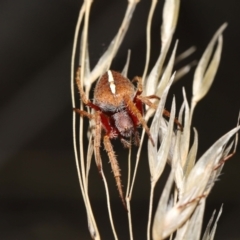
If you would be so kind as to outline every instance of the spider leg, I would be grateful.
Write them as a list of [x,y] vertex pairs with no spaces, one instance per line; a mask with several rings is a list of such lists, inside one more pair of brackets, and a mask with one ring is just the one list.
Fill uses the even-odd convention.
[[153,146],[155,146],[154,142],[150,133],[150,131],[140,111],[139,110],[132,101],[129,96],[125,95],[124,98],[125,103],[129,110],[130,110],[131,114],[133,114],[138,120],[144,128],[149,138],[152,143]]
[[[181,131],[183,131],[183,127],[181,123],[179,122],[177,118],[175,118],[174,121],[179,127]],[[170,118],[170,114],[172,114],[170,112],[164,109],[163,111],[163,115],[166,117]]]
[[121,143],[122,143],[125,148],[131,148],[131,143],[125,139],[124,138],[120,138]]
[[133,82],[137,82],[137,89],[136,96],[141,94],[143,92],[142,79],[141,77],[137,76],[135,76],[132,81]]
[[220,160],[218,164],[214,167],[214,170],[216,170],[221,166],[228,160],[234,156],[236,152],[235,151],[231,153],[223,159]]
[[85,111],[77,109],[73,109],[75,112],[79,114],[83,117],[87,117],[90,119],[94,119],[95,121],[95,131],[94,142],[94,146],[95,152],[94,150],[95,156],[95,161],[100,175],[102,176],[101,172],[102,170],[102,162],[100,152],[101,143],[100,145],[101,137],[101,120],[99,112],[94,113],[96,114],[91,114]]
[[[156,110],[157,109],[157,105],[153,103],[149,100],[149,97],[147,97],[139,95],[138,97],[137,95],[137,99],[141,101],[143,103]],[[151,96],[150,97],[151,99]]]
[[100,145],[101,139],[101,131],[102,127],[101,126],[101,121],[100,114],[101,113],[97,112],[95,114],[95,134],[94,141],[95,157],[95,161],[100,175],[102,176],[102,162],[100,152],[101,143]]
[[126,203],[125,203],[123,191],[121,181],[121,177],[120,170],[116,156],[113,149],[112,145],[110,141],[110,139],[108,135],[105,135],[103,139],[104,146],[109,158],[111,166],[116,183],[119,194],[124,206],[126,207]]
[[[133,78],[132,82],[136,82],[138,83],[137,85],[137,89],[135,97],[138,97],[143,91],[142,78],[137,76]],[[161,100],[159,99],[161,98],[156,95],[148,95],[150,96],[146,96],[145,98],[150,99],[156,99]]]
[[85,105],[86,105],[96,110],[100,110],[99,107],[92,103],[87,97],[81,85],[81,79],[80,75],[81,71],[81,67],[78,67],[76,74],[76,78],[75,78],[78,90],[79,90],[80,95],[81,99]]
[[146,96],[146,98],[151,99],[156,99],[161,100],[159,99],[161,98],[156,95],[148,95],[150,96]]
[[87,112],[86,111],[75,108],[72,110],[74,111],[80,115],[80,116],[90,118],[88,119],[93,119],[94,117],[94,115]]
[[137,131],[135,131],[134,136],[134,144],[137,146],[139,146],[140,142],[139,132]]
[[[156,98],[161,99],[154,95],[144,97],[146,96],[143,96],[139,95],[138,97],[137,95],[137,99],[141,101],[143,103],[156,110],[157,109],[157,105],[153,103],[148,99],[150,98]],[[179,119],[175,118],[174,121],[179,127],[182,132],[183,130],[182,124],[177,120]],[[170,112],[164,109],[163,112],[163,114],[164,116],[169,118],[170,116]]]

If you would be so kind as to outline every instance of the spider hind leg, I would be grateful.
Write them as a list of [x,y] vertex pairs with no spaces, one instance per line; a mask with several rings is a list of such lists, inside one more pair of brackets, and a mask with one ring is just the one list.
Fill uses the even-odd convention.
[[103,139],[104,146],[109,158],[111,166],[116,183],[119,194],[123,204],[126,209],[126,202],[125,202],[123,190],[121,182],[121,177],[119,165],[114,151],[109,137],[108,135],[105,135]]

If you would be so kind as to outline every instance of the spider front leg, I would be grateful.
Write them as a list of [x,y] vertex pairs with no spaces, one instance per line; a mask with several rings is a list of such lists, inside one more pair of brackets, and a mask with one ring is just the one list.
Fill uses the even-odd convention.
[[132,81],[133,82],[137,82],[137,89],[136,96],[141,94],[143,92],[142,79],[141,77],[137,76],[135,76]]
[[80,95],[81,99],[85,105],[86,105],[96,110],[100,110],[100,108],[91,102],[87,97],[81,85],[81,79],[80,75],[81,71],[81,67],[78,67],[76,74],[76,79],[75,77],[76,82]]
[[151,108],[155,109],[155,110],[157,109],[157,105],[153,103],[148,99],[150,99],[154,98],[160,100],[160,98],[155,95],[147,96],[143,96],[139,95],[135,98],[138,100],[146,105],[147,105]]
[[124,206],[126,207],[126,203],[125,203],[123,191],[121,181],[121,177],[120,170],[117,159],[112,146],[110,139],[108,135],[105,135],[103,139],[104,146],[109,158],[111,166],[118,190],[119,194]]
[[[145,96],[138,95],[136,98],[136,100],[138,100],[146,105],[147,105],[152,108],[156,110],[157,109],[157,105],[151,102],[149,99],[156,99],[160,100],[160,98],[159,97],[155,95]],[[181,123],[179,122],[177,118],[174,119],[175,125],[176,123],[179,127],[181,131],[183,131],[183,127]],[[170,118],[170,112],[165,109],[163,111],[163,116]]]
[[[160,97],[156,96],[158,95],[141,96],[142,91],[143,93],[142,78],[137,76],[131,81],[133,82],[137,82],[137,89],[135,97],[135,99],[134,99],[136,102],[139,101],[142,103],[143,103],[156,110],[157,109],[157,105],[151,102],[149,99],[155,99],[160,100]],[[177,119],[176,117],[174,121],[177,125],[178,125],[181,131],[183,131],[183,128],[181,124]],[[163,111],[163,115],[167,117],[170,117],[170,112],[164,109]],[[138,107],[139,108],[142,106]]]
[[141,95],[143,91],[142,78],[137,76],[133,78],[132,82],[137,82],[137,88],[135,96],[135,100],[137,98],[141,99],[140,98],[145,100],[150,104],[154,104],[150,102],[149,99],[156,99],[160,100],[160,98],[159,97],[155,95],[146,96],[144,97],[139,95]]
[[130,98],[129,96],[125,95],[124,97],[124,101],[126,105],[129,110],[130,114],[133,116],[133,120],[135,117],[137,121],[140,122],[140,123],[144,128],[149,138],[152,143],[153,146],[155,146],[154,142],[149,129],[141,113]]
[[90,120],[94,118],[94,115],[83,110],[82,110],[75,108],[73,110],[80,115],[80,116],[89,118]]

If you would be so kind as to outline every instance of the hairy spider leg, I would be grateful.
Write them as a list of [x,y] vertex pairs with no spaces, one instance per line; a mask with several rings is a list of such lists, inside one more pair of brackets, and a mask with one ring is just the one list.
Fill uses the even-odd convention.
[[73,108],[74,111],[80,115],[80,116],[89,118],[90,119],[94,119],[94,115],[90,113],[89,113],[86,111],[75,108]]
[[141,94],[143,92],[142,79],[141,77],[137,76],[135,76],[132,81],[133,82],[137,82],[137,87],[136,96]]
[[[121,177],[119,165],[112,145],[110,139],[113,138],[117,138],[117,137],[119,134],[116,128],[114,128],[110,121],[110,117],[102,113],[99,113],[99,117],[101,118],[98,118],[99,124],[102,123],[102,127],[104,128],[105,132],[103,139],[104,146],[109,158],[111,166],[116,183],[119,194],[124,206],[126,207],[126,203],[125,203],[123,191],[121,181]],[[100,144],[100,140],[99,138],[99,142]]]
[[146,105],[147,105],[152,108],[156,110],[157,109],[157,105],[153,103],[150,101],[148,96],[142,96],[140,95],[136,97],[136,101],[137,100],[145,104]]
[[101,145],[100,146],[101,134],[101,120],[99,112],[97,112],[93,114],[91,114],[85,111],[77,109],[73,109],[74,111],[80,115],[80,116],[89,118],[90,120],[94,119],[95,121],[95,131],[94,142],[94,146],[95,160],[99,173],[101,176],[102,178],[102,172],[101,174],[102,168],[102,162],[100,153],[100,149]]
[[150,131],[141,113],[141,112],[135,104],[134,104],[129,96],[125,95],[123,98],[126,105],[133,120],[134,121],[138,120],[144,128],[149,138],[152,143],[153,146],[155,146],[154,142],[150,133]]
[[213,170],[216,170],[220,167],[228,160],[233,157],[236,153],[234,149],[234,152],[231,153],[224,158],[220,160],[218,164],[215,166]]
[[[137,82],[137,89],[136,94],[134,98],[135,105],[138,110],[140,114],[139,116],[139,113],[137,117],[137,115],[133,115],[130,113],[135,124],[136,126],[140,122],[145,129],[145,130],[148,135],[154,147],[154,142],[151,136],[150,131],[143,117],[144,113],[142,101],[138,98],[142,93],[143,91],[142,78],[138,76],[137,76],[133,78],[132,82]],[[135,131],[135,144],[138,145],[139,145],[140,139],[138,131]]]
[[[141,96],[141,94],[143,90],[142,82],[142,78],[137,76],[131,81],[133,82],[137,82],[137,89],[135,97],[134,102],[138,99],[143,103],[154,109],[157,109],[157,106],[148,99],[156,99],[160,100],[160,97],[156,96],[157,95]],[[178,125],[181,131],[183,131],[183,128],[180,122],[175,118],[174,122]],[[164,109],[163,111],[163,115],[166,117],[170,117],[170,112]],[[139,110],[140,110],[140,105],[139,103],[139,107],[137,106]]]
[[[135,128],[134,137],[134,144],[137,146],[139,146],[140,142],[139,132],[137,131],[136,126],[137,126],[141,123],[137,117],[130,112],[132,111],[128,111],[130,116],[131,116],[132,120],[134,123]],[[134,101],[135,103],[136,108],[137,108],[142,116],[144,115],[144,111],[142,102],[136,98]]]
[[[132,82],[137,82],[137,89],[134,100],[140,96],[138,95],[141,95],[143,91],[142,78],[137,76],[133,78]],[[150,95],[143,98],[152,99],[156,99],[161,100],[159,99],[161,98],[156,95]],[[141,97],[143,97],[142,95]]]
[[101,110],[98,106],[94,104],[87,98],[85,93],[82,87],[81,86],[81,82],[80,73],[81,67],[78,67],[76,74],[76,78],[75,78],[78,90],[79,90],[80,95],[81,99],[85,105],[89,106],[89,107],[94,109],[97,110]]
[[158,99],[160,102],[160,97],[159,97],[156,95],[148,95],[150,96],[146,96],[146,98],[151,99]]
[[[183,127],[181,123],[180,123],[176,117],[175,117],[174,121],[177,126],[179,127],[181,131],[183,131]],[[172,114],[170,112],[164,109],[163,111],[163,115],[166,117],[170,118],[170,114]]]
[[[154,95],[147,96],[145,97],[140,95],[135,98],[138,99],[145,104],[152,108],[156,110],[157,108],[157,106],[148,99],[153,99],[153,98],[161,100],[160,99],[158,96]],[[174,119],[175,125],[176,123],[179,127],[182,132],[183,130],[182,124],[178,121],[178,119],[177,118]],[[164,109],[163,112],[163,116],[167,117],[169,118],[170,116],[170,112]]]
[[104,146],[109,158],[111,166],[116,183],[119,194],[122,201],[125,207],[126,207],[121,181],[121,177],[120,170],[116,156],[109,138],[116,138],[118,134],[117,134],[116,130],[113,129],[110,122],[109,121],[109,117],[102,113],[97,111],[95,114],[91,114],[85,111],[77,109],[74,109],[75,112],[79,114],[83,117],[87,117],[90,119],[94,119],[96,124],[95,129],[94,145],[95,153],[95,159],[98,170],[101,176],[102,176],[102,162],[100,153],[100,149],[101,145],[100,146],[101,138],[101,131],[102,129],[101,122],[106,133],[103,139]]
[[[141,95],[143,91],[142,78],[137,76],[133,78],[132,82],[137,82],[137,90],[133,101],[135,104],[135,105],[141,114],[141,118],[145,121],[143,118],[144,112],[143,107],[143,103],[155,109],[156,109],[156,106],[148,99],[152,99],[152,98],[160,100],[160,98],[159,97],[155,95],[151,95],[146,97],[141,96]],[[135,131],[135,139],[136,145],[139,145],[140,140],[138,131]],[[134,116],[132,116],[132,118],[135,123],[135,125],[138,125],[139,122],[142,123],[138,117]],[[144,127],[148,136],[150,135],[150,131],[147,132],[146,128]],[[143,123],[142,125],[144,126]]]
[[110,139],[108,135],[105,135],[103,139],[104,146],[110,160],[111,167],[113,172],[118,190],[119,194],[124,206],[125,206],[126,209],[126,203],[125,203],[123,191],[121,181],[121,177],[120,170],[116,156],[111,143]]
[[95,161],[99,172],[102,177],[102,161],[100,153],[101,141],[101,129],[102,131],[101,120],[100,113],[97,111],[95,114],[95,125],[96,123],[95,130],[94,142],[95,156]]

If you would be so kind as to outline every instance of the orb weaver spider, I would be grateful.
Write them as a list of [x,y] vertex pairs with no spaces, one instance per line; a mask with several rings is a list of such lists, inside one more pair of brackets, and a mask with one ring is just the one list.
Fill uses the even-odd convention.
[[[73,110],[81,116],[95,121],[94,151],[96,164],[101,175],[102,167],[102,162],[100,152],[101,142],[101,138],[103,138],[103,144],[108,155],[119,194],[124,206],[126,206],[122,187],[120,170],[117,159],[110,140],[113,139],[119,138],[125,148],[130,148],[131,146],[130,138],[131,140],[133,137],[133,142],[137,147],[140,141],[139,134],[136,127],[142,126],[144,128],[147,135],[153,146],[155,145],[149,129],[143,116],[144,115],[143,106],[144,104],[156,110],[157,106],[149,100],[152,99],[160,99],[157,95],[142,96],[143,89],[142,82],[140,77],[136,77],[131,81],[119,73],[114,71],[109,70],[101,76],[96,85],[94,92],[94,98],[92,103],[87,97],[81,86],[80,67],[79,67],[76,73],[76,81],[82,102],[87,106],[95,110],[93,114],[86,111],[78,109]],[[169,117],[170,113],[165,110],[163,114]],[[132,82],[137,82],[137,87],[134,86]]]

